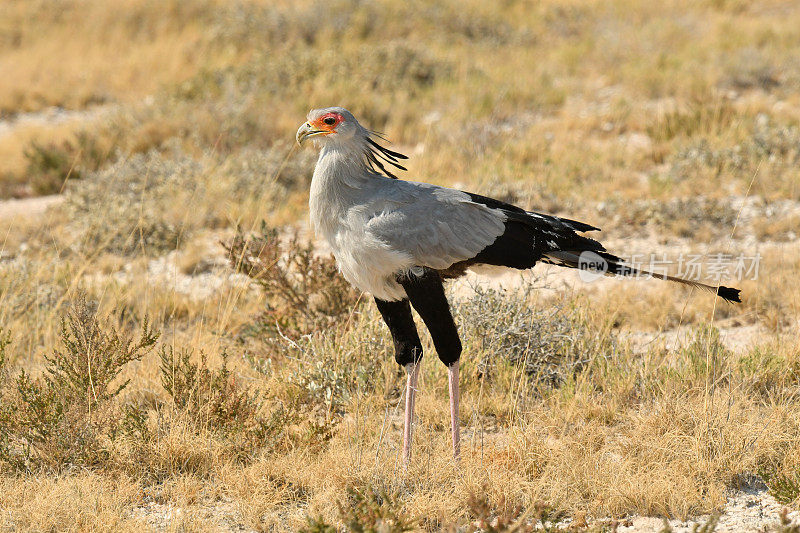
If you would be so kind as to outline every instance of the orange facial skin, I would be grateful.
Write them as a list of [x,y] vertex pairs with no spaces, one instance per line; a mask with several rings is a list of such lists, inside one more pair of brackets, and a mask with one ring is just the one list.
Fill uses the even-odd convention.
[[[326,113],[310,124],[316,129],[325,133],[320,133],[320,135],[328,135],[335,132],[336,127],[343,121],[343,117],[337,113]],[[333,119],[333,123],[325,123],[332,121],[329,119]]]

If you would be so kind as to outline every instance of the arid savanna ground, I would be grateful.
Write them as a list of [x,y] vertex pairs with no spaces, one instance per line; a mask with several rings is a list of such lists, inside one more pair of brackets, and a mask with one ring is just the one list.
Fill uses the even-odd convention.
[[[691,527],[692,521],[729,530],[772,527],[790,532],[800,496],[800,281],[800,4],[784,1],[543,1],[169,0],[5,0],[0,11],[0,461],[0,529],[12,531],[116,530],[395,531],[526,531],[533,527],[599,530]],[[523,276],[461,280],[450,289],[463,337],[461,422],[465,433],[460,465],[449,457],[446,373],[429,346],[421,380],[415,454],[407,473],[399,465],[403,375],[394,362],[390,338],[369,297],[349,288],[307,226],[307,195],[315,153],[293,147],[294,134],[309,108],[341,104],[411,157],[403,177],[461,188],[598,225],[610,250],[684,274],[689,258],[702,267],[695,275],[742,288],[743,304],[728,305],[704,293],[659,281],[581,280],[577,274],[542,266]],[[747,521],[735,509],[759,509]]]

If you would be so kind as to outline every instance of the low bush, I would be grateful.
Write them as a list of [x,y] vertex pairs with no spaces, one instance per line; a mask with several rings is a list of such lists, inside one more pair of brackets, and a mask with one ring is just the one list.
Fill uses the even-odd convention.
[[484,354],[478,365],[478,373],[491,375],[500,364],[507,363],[520,367],[533,380],[543,384],[557,385],[563,382],[568,376],[582,368],[596,356],[602,356],[613,348],[615,340],[592,331],[573,310],[563,307],[557,307],[546,310],[538,309],[531,304],[529,291],[505,292],[477,287],[474,297],[456,302],[454,310],[457,323],[461,324],[465,340],[478,342],[478,352]]
[[85,131],[79,131],[73,138],[59,143],[41,144],[33,141],[24,151],[24,155],[27,162],[26,174],[33,192],[40,195],[53,194],[61,192],[67,180],[79,180],[89,172],[96,171],[106,164],[112,155],[110,148],[104,148],[95,136]]
[[105,169],[87,176],[68,191],[65,203],[66,211],[77,234],[81,236],[80,249],[90,252],[104,251],[123,255],[144,254],[156,254],[175,249],[191,234],[192,227],[184,224],[185,212],[175,208],[180,199],[196,190],[199,176],[204,169],[200,162],[179,154],[170,159],[155,151],[120,161]]
[[[416,526],[413,520],[408,514],[404,505],[398,496],[370,487],[357,488],[348,486],[346,493],[346,497],[337,504],[339,518],[344,524],[346,530],[359,533],[379,532],[384,533],[400,533],[413,530]],[[337,527],[328,523],[322,518],[313,518],[309,516],[307,526],[300,530],[305,533],[332,533],[338,531]]]
[[227,353],[222,353],[222,365],[217,369],[209,368],[206,355],[201,352],[199,364],[192,361],[192,352],[187,350],[177,352],[171,347],[162,347],[160,354],[160,363],[161,383],[169,396],[175,409],[184,413],[197,424],[211,429],[227,432],[241,431],[259,433],[263,428],[257,415],[260,407],[260,402],[258,396],[239,383],[227,365]]
[[344,323],[351,315],[360,295],[339,275],[333,256],[317,256],[312,243],[302,243],[296,234],[282,240],[277,230],[262,223],[260,233],[248,235],[239,230],[233,239],[223,244],[232,268],[250,277],[265,299],[267,310],[255,320],[247,334],[260,336],[263,340],[277,347],[282,345],[281,338],[293,340],[316,331],[326,331],[336,325]]
[[[119,375],[128,363],[139,360],[152,349],[158,337],[144,320],[138,341],[115,330],[103,328],[93,306],[82,297],[75,301],[61,324],[61,348],[46,357],[43,376],[34,377],[24,371],[13,377],[9,376],[2,354],[3,369],[0,414],[3,438],[0,448],[0,464],[17,471],[42,470],[59,471],[72,466],[92,466],[101,463],[106,454],[105,441],[119,419],[119,406],[113,401],[127,385],[129,381],[118,382]],[[8,342],[7,336],[0,344],[4,350]]]

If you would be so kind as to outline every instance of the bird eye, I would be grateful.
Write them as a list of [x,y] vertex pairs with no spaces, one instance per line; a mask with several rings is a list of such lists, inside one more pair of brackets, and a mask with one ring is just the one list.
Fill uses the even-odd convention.
[[327,125],[333,125],[335,122],[335,118],[331,117],[327,117],[322,121]]

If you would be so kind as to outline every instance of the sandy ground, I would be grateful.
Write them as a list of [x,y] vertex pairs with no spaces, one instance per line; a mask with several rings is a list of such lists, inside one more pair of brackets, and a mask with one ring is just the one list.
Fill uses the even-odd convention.
[[64,198],[60,195],[49,195],[44,196],[20,199],[15,199],[0,201],[0,220],[7,220],[19,217],[35,217],[44,214],[48,208],[61,202]]
[[52,107],[39,111],[28,113],[20,113],[8,119],[0,120],[0,138],[12,134],[15,130],[26,127],[35,126],[45,126],[50,127],[71,122],[83,122],[97,119],[114,108],[112,104],[96,106],[83,110],[70,110],[57,107]]
[[[781,524],[781,513],[785,508],[768,494],[767,488],[756,479],[752,484],[740,490],[732,491],[727,500],[726,505],[719,516],[719,521],[714,531],[721,533],[750,532],[761,532],[776,528]],[[634,516],[621,523],[617,531],[621,533],[629,533],[659,532],[665,529],[665,520],[661,518]],[[698,525],[706,524],[711,517],[704,516],[685,521],[675,520],[666,521],[675,533],[692,533]],[[786,519],[797,524],[800,520],[800,512],[786,512]]]
[[[715,533],[745,533],[770,531],[780,527],[784,507],[773,499],[762,484],[756,482],[755,484],[730,494],[725,508],[719,516]],[[183,520],[190,516],[212,525],[219,531],[229,532],[256,531],[243,528],[239,525],[239,512],[233,502],[220,502],[199,508],[185,509],[170,503],[162,504],[151,502],[135,508],[131,512],[131,517],[143,520],[152,529],[158,531],[170,530],[172,523]],[[617,522],[617,532],[622,533],[656,533],[665,531],[667,525],[674,533],[692,533],[710,521],[712,516],[703,516],[688,520],[666,520],[662,518],[638,516],[633,516]],[[800,522],[800,512],[794,511],[785,513],[785,518],[793,523]],[[602,526],[613,527],[613,521],[601,519],[594,523],[590,521],[589,526]],[[571,523],[565,522],[557,526],[566,531],[573,531]]]

